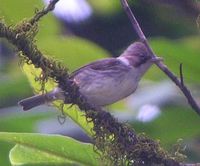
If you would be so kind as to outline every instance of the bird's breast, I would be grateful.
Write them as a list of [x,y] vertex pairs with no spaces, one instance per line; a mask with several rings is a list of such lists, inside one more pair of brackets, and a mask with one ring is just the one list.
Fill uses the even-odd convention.
[[83,75],[76,78],[75,76],[75,80],[79,85],[80,91],[88,100],[90,102],[100,106],[108,105],[118,101],[128,96],[136,90],[138,84],[139,78],[136,71],[133,69],[131,70],[119,72],[116,71],[112,73],[113,72],[105,72],[83,73],[81,74]]

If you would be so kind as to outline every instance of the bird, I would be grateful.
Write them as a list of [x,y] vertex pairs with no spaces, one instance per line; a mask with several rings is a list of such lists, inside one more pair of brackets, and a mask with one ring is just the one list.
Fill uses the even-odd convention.
[[[149,52],[149,51],[143,42],[138,41],[133,43],[119,56],[115,58],[113,57],[98,60],[90,63],[78,69],[71,73],[69,78],[77,85],[81,94],[86,98],[88,102],[93,104],[97,106],[103,107],[114,103],[125,98],[135,92],[140,81],[142,77],[155,62],[162,60],[160,57],[152,57]],[[65,92],[58,86],[51,91],[46,93],[33,96],[22,100],[17,103],[22,106],[23,110],[26,111],[32,109],[32,108],[46,103],[50,103],[56,100],[61,100],[65,103]]]

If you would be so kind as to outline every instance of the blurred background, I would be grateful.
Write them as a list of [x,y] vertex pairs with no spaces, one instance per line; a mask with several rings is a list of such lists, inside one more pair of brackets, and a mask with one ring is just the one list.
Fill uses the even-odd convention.
[[[71,71],[81,66],[94,60],[112,56],[118,56],[128,45],[137,40],[136,35],[118,0],[103,0],[99,1],[89,0],[60,0],[53,12],[41,20],[36,42],[39,48],[47,55],[59,60]],[[183,139],[182,143],[186,153],[188,162],[200,162],[200,119],[196,113],[192,110],[178,88],[154,65],[148,72],[142,80],[136,93],[126,99],[106,108],[120,121],[130,123],[138,133],[144,132],[152,138],[160,140],[162,146],[169,150],[176,144],[178,139]],[[198,103],[200,103],[200,40],[199,35],[200,29],[199,24],[200,2],[193,0],[129,0],[133,11],[156,54],[164,58],[164,63],[175,73],[179,76],[179,66],[182,62],[185,83],[190,88]],[[15,48],[4,39],[0,39],[0,131],[21,132],[34,132],[64,134],[85,142],[91,141],[78,126],[68,118],[63,125],[60,124],[57,118],[61,113],[50,106],[43,106],[35,108],[28,112],[23,112],[21,108],[17,106],[17,102],[21,99],[33,95],[33,91],[28,81],[19,64],[19,60],[16,55]],[[40,9],[43,5],[48,3],[49,0],[22,0],[18,1],[8,0],[0,0],[0,18],[5,20],[6,24],[13,25],[25,18],[31,17],[36,9]],[[8,158],[9,151],[12,146],[6,143],[0,142],[0,165],[9,165]]]

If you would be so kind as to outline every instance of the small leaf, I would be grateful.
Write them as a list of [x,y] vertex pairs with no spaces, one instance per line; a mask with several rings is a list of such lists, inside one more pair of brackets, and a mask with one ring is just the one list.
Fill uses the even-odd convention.
[[61,165],[65,164],[66,165],[70,163],[78,163],[82,165],[92,166],[98,165],[98,155],[94,152],[92,144],[82,143],[71,138],[58,135],[46,135],[42,134],[22,133],[16,133],[0,132],[0,140],[9,142],[17,144],[10,152],[10,159],[13,165],[44,165],[48,163],[51,165]]
[[63,166],[72,164],[74,162],[69,161],[66,159],[61,157],[55,156],[46,152],[38,150],[34,148],[32,148],[17,144],[14,148],[11,149],[9,157],[12,165],[19,166],[23,165],[24,166],[28,166],[32,165],[37,166],[41,165],[42,166],[54,166],[52,165],[59,166]]

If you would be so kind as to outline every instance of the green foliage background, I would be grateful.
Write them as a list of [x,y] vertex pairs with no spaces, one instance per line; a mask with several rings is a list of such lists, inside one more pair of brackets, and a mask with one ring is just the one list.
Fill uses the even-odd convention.
[[[0,107],[5,109],[0,114],[0,132],[26,132],[24,133],[38,132],[35,128],[37,123],[49,118],[56,117],[56,113],[42,112],[33,113],[34,111],[27,113],[16,111],[10,111],[10,106],[16,105],[17,101],[32,94],[32,87],[28,84],[31,83],[37,91],[37,85],[32,81],[32,76],[38,72],[30,67],[24,69],[25,73],[28,73],[29,81],[26,76],[22,73],[19,67],[17,58],[12,58],[0,72]],[[60,146],[75,141],[74,145],[68,145],[68,147],[76,149],[72,155],[65,158],[58,158],[45,151],[52,147],[43,140],[39,143],[38,140],[48,136],[11,133],[0,133],[0,165],[10,165],[8,157],[9,152],[12,147],[17,144],[12,150],[10,154],[11,162],[17,165],[23,160],[26,165],[35,158],[40,158],[37,163],[31,163],[34,165],[53,165],[55,161],[61,165],[76,163],[81,163],[87,165],[89,161],[91,165],[97,165],[96,154],[94,153],[90,144],[86,145],[69,138],[65,138],[66,143],[57,143],[64,137],[54,136],[56,139],[51,138],[57,147],[51,149],[55,150]],[[96,44],[88,40],[75,36],[61,36],[61,23],[55,19],[54,15],[50,14],[44,17],[40,23],[39,31],[36,42],[39,48],[47,55],[59,60],[72,71],[81,66],[92,61],[110,56],[110,53]],[[200,137],[199,126],[200,124],[199,117],[188,107],[177,105],[172,105],[162,108],[163,112],[160,117],[153,121],[148,123],[134,122],[132,124],[137,132],[144,132],[153,138],[160,140],[162,145],[169,149],[175,143],[177,139],[182,138],[186,142],[193,142]],[[157,54],[163,57],[168,67],[178,75],[179,73],[179,64],[183,62],[184,68],[184,74],[185,82],[195,89],[199,97],[200,69],[199,63],[200,49],[200,40],[198,34],[192,34],[174,39],[170,39],[167,37],[158,36],[149,38],[151,45]],[[40,8],[43,6],[40,0],[23,0],[19,1],[5,0],[0,0],[0,16],[9,24],[14,25],[18,22],[33,15],[34,8]],[[122,12],[122,10],[119,2],[115,0],[110,1],[102,0],[98,2],[90,0],[95,15],[103,18],[107,17],[112,18]],[[66,109],[67,114],[88,133],[90,133],[91,125],[88,126],[80,112],[75,107],[71,109]],[[156,67],[154,67],[146,74],[144,79],[152,80],[158,82],[168,78]],[[192,30],[184,31],[185,22],[182,21],[183,24],[173,24],[174,32],[182,32],[186,34],[189,32],[195,32],[195,28]],[[189,160],[197,161],[200,150],[196,151],[190,148],[192,156],[189,155]],[[30,143],[29,137],[32,137],[31,142],[42,146],[36,148],[32,148],[25,143]],[[116,107],[124,108],[124,102],[120,102]],[[36,155],[30,158],[31,155],[36,154],[36,152],[40,154],[40,157]],[[166,15],[159,10],[160,14],[159,17]],[[82,158],[80,162],[72,157]],[[51,162],[43,164],[50,158],[52,158]],[[133,3],[138,6],[138,0]],[[65,151],[60,154],[68,153],[70,151]],[[53,87],[49,84],[49,90]],[[79,150],[85,147],[87,150]],[[6,144],[4,141],[12,142]],[[84,158],[83,154],[89,156]],[[160,21],[165,26],[167,24]],[[29,156],[24,154],[25,151]],[[183,15],[183,20],[186,18]],[[26,156],[23,158],[20,156]]]

